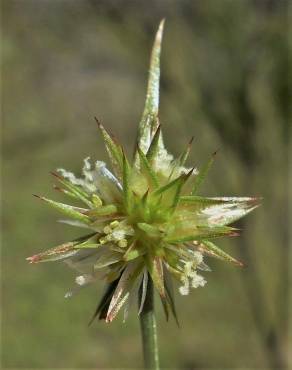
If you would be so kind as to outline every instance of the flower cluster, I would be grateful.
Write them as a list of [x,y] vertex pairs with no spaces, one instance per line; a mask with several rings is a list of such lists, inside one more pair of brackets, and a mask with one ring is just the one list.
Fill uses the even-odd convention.
[[214,244],[214,239],[226,236],[236,236],[238,231],[229,225],[257,207],[258,201],[254,198],[214,198],[198,196],[198,191],[214,159],[214,154],[200,170],[186,168],[185,163],[189,155],[191,142],[177,159],[166,151],[163,141],[158,116],[160,61],[160,50],[163,27],[163,21],[157,33],[151,57],[148,87],[145,108],[139,128],[138,140],[133,161],[129,161],[123,149],[99,122],[98,124],[112,165],[112,172],[107,168],[105,163],[98,161],[92,166],[89,158],[85,159],[81,178],[77,177],[72,173],[62,169],[53,174],[60,185],[55,187],[79,205],[68,205],[40,197],[44,201],[64,214],[67,218],[61,221],[68,224],[87,229],[88,233],[80,238],[28,258],[31,263],[50,261],[63,261],[79,272],[74,290],[66,294],[67,297],[72,295],[76,289],[101,279],[106,280],[107,288],[94,315],[109,322],[113,320],[123,305],[140,289],[141,293],[139,312],[142,310],[147,289],[148,279],[152,279],[154,286],[158,292],[167,314],[169,310],[175,315],[175,310],[172,292],[172,277],[180,283],[180,294],[188,294],[190,289],[204,286],[206,282],[200,271],[210,270],[203,260],[204,256],[212,256],[241,265],[241,263],[230,256]]

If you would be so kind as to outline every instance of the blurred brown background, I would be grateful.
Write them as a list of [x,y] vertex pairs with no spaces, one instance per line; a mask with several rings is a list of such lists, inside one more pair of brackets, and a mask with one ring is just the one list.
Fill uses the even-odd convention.
[[53,190],[49,171],[61,166],[79,173],[84,158],[90,155],[92,159],[107,159],[93,119],[95,115],[119,138],[126,148],[132,149],[144,101],[150,49],[160,18],[167,17],[162,54],[161,106],[160,115],[167,145],[173,153],[178,154],[192,135],[195,139],[189,164],[200,166],[211,152],[219,148],[220,153],[204,189],[203,195],[259,195],[264,197],[263,205],[238,225],[244,230],[240,238],[220,242],[224,249],[248,263],[248,268],[242,270],[215,260],[207,261],[214,272],[206,273],[208,282],[206,288],[194,290],[188,297],[176,296],[182,328],[177,328],[173,321],[166,323],[160,305],[157,301],[161,361],[164,367],[180,369],[225,368],[276,369],[288,367],[292,348],[289,296],[289,259],[289,212],[288,161],[291,136],[291,77],[288,30],[291,0],[164,0],[158,1],[82,0],[2,0],[3,158],[3,210],[2,293],[2,364],[4,368],[137,368],[142,366],[139,326],[134,309],[125,325],[121,318],[109,325],[97,322],[88,328],[87,323],[96,305],[103,283],[87,289],[70,300],[64,300],[64,294],[73,283],[74,273],[62,264],[28,265],[25,257],[80,235],[80,231],[55,222],[58,215],[31,197],[32,192],[62,199]]

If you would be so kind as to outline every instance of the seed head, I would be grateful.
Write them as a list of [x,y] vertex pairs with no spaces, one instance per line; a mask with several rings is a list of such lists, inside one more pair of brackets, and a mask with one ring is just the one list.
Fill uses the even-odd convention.
[[[109,322],[113,320],[126,301],[141,288],[143,298],[147,288],[148,278],[152,280],[165,308],[175,314],[174,302],[169,284],[172,277],[180,283],[179,292],[183,295],[188,294],[191,288],[202,287],[207,283],[200,271],[210,271],[204,260],[205,256],[213,256],[242,266],[242,264],[215,245],[214,241],[221,237],[238,235],[237,230],[228,225],[249,213],[259,205],[256,198],[219,197],[211,198],[198,195],[201,186],[214,160],[214,153],[200,170],[184,167],[190,151],[191,142],[178,158],[174,158],[165,148],[158,117],[160,64],[160,52],[163,29],[163,22],[161,22],[154,44],[151,57],[148,86],[144,111],[140,123],[135,155],[132,163],[127,157],[122,147],[97,120],[110,159],[112,170],[109,170],[104,162],[97,161],[92,165],[89,158],[85,158],[81,177],[76,177],[72,172],[62,169],[53,174],[58,183],[56,188],[77,204],[70,205],[39,197],[45,202],[65,215],[62,222],[87,229],[87,234],[77,239],[28,258],[29,263],[61,260],[82,274],[76,277],[76,288],[65,296],[69,297],[79,288],[101,279],[106,281],[108,288],[97,309],[95,314]],[[141,299],[140,313],[143,305],[143,299]]]

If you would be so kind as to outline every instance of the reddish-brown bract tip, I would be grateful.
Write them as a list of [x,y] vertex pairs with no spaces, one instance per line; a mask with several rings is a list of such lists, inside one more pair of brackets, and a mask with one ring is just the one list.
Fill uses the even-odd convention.
[[27,257],[26,260],[29,261],[32,265],[32,263],[36,263],[40,261],[40,259],[41,259],[39,255],[34,255],[30,257]]
[[53,186],[54,190],[64,193],[64,189],[61,188],[54,184]]
[[241,261],[237,261],[239,262],[237,263],[239,267],[243,268],[247,268],[247,264]]
[[192,144],[194,139],[194,136],[192,136],[188,144],[189,148]]
[[216,158],[216,156],[218,153],[220,149],[215,150],[212,154],[213,159],[215,156]]
[[59,174],[57,172],[51,171],[50,174],[60,180],[61,180],[65,179]]
[[103,127],[103,126],[99,121],[96,116],[94,118],[99,128]]
[[235,231],[233,231],[229,233],[228,236],[232,237],[236,237],[240,236],[240,233]]
[[255,206],[260,204],[260,202],[264,199],[261,197],[251,197],[248,202],[250,204],[255,205]]

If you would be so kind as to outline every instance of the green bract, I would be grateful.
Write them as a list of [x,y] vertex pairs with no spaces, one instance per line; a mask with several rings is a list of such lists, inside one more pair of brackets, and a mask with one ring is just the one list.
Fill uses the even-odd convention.
[[[84,162],[81,178],[77,178],[73,173],[60,169],[54,175],[59,183],[58,189],[74,201],[79,202],[78,206],[59,203],[40,196],[47,204],[57,209],[67,217],[61,222],[88,229],[87,235],[28,258],[31,263],[47,261],[63,261],[81,273],[75,280],[79,287],[95,281],[100,278],[106,281],[108,286],[94,315],[111,322],[125,302],[129,302],[129,296],[135,294],[141,288],[140,313],[143,307],[149,276],[160,295],[166,314],[170,311],[175,315],[171,281],[172,277],[179,281],[181,294],[188,294],[190,287],[196,288],[205,285],[206,281],[197,270],[210,270],[203,260],[205,254],[241,265],[242,263],[233,258],[216,246],[213,241],[220,237],[237,235],[237,231],[228,225],[246,215],[259,204],[256,198],[210,198],[197,195],[201,185],[213,161],[214,155],[201,170],[185,168],[185,164],[190,150],[190,143],[178,158],[174,159],[165,149],[158,118],[160,61],[160,51],[163,28],[163,20],[157,33],[151,57],[146,103],[139,129],[138,141],[133,162],[128,159],[123,149],[105,129],[102,125],[98,123],[111,162],[113,173],[109,170],[103,162],[97,161],[92,167],[88,157]],[[66,295],[71,296],[74,290]]]

